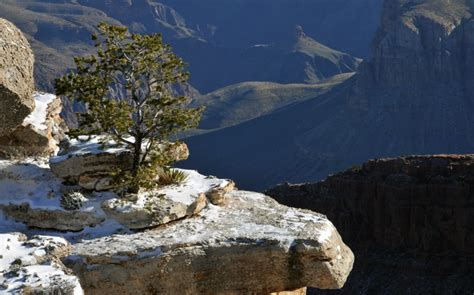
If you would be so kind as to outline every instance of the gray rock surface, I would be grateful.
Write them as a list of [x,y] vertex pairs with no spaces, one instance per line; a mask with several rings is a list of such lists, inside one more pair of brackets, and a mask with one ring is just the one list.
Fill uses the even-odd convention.
[[105,220],[105,215],[100,208],[100,203],[104,201],[99,194],[96,198],[92,197],[85,202],[84,207],[80,210],[65,210],[61,205],[61,199],[66,191],[60,180],[53,175],[45,163],[24,160],[24,162],[18,162],[11,160],[0,160],[0,210],[8,217],[25,224],[30,227],[68,231],[79,231],[89,226],[94,226]]
[[25,118],[34,108],[34,102],[33,98],[34,84],[33,73],[34,55],[27,40],[21,31],[10,22],[4,19],[0,18],[0,113],[0,135],[4,135],[10,132],[16,127],[22,123]]
[[7,216],[25,224],[30,227],[46,229],[52,229],[66,231],[80,231],[89,226],[95,226],[105,220],[105,216],[95,211],[91,212],[62,210],[62,208],[31,208],[27,202],[19,205],[13,204],[4,205],[0,204],[0,208],[5,214]]
[[188,203],[179,202],[175,200],[170,196],[165,194],[161,195],[158,193],[152,193],[147,196],[142,204],[138,205],[136,201],[133,201],[115,198],[107,201],[102,204],[102,208],[108,216],[116,220],[120,223],[132,229],[145,229],[165,224],[170,222],[197,214],[205,207],[207,203],[205,194],[202,193],[195,196],[191,196],[192,202]]
[[342,241],[334,226],[325,216],[309,211],[290,208],[280,205],[270,198],[261,194],[241,191],[230,192],[228,205],[223,207],[210,205],[197,216],[170,225],[139,233],[84,240],[74,244],[72,254],[63,261],[80,277],[82,286],[88,294],[118,293],[123,294],[214,294],[218,293],[233,294],[251,293],[260,294],[296,289],[306,286],[329,289],[342,287],[352,267],[354,259],[352,252]]

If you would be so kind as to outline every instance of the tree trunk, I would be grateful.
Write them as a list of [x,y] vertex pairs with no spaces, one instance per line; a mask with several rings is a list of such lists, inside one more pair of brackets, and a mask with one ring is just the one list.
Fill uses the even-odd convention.
[[132,183],[130,189],[129,189],[131,193],[138,193],[138,192],[140,188],[138,182],[138,178],[137,178],[140,167],[141,158],[142,150],[142,145],[143,139],[141,136],[137,136],[136,138],[135,136],[134,152],[133,163],[131,173],[132,179],[133,177]]

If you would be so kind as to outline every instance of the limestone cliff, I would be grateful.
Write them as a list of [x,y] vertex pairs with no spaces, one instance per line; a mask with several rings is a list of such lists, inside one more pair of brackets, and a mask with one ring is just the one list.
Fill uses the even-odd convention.
[[372,77],[377,85],[389,87],[423,87],[427,84],[448,84],[452,83],[456,86],[469,86],[473,80],[472,69],[474,46],[474,24],[468,2],[460,0],[452,1],[445,0],[417,1],[397,0],[399,1],[386,1],[383,10],[381,25],[374,40],[372,58],[368,64]]
[[348,284],[340,294],[353,294],[372,290],[376,294],[466,294],[472,294],[474,284],[467,274],[472,273],[474,266],[472,258],[474,251],[474,231],[472,226],[474,194],[474,155],[440,155],[436,156],[415,156],[369,161],[360,167],[356,167],[329,177],[325,181],[309,184],[295,185],[283,184],[272,189],[266,193],[284,204],[313,210],[324,213],[332,220],[359,258],[356,262],[355,269]]

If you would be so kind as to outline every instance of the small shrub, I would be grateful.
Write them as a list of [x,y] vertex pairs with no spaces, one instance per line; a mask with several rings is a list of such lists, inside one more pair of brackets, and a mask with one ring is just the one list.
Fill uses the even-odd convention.
[[186,181],[187,177],[187,176],[184,172],[180,170],[167,168],[168,169],[165,169],[161,172],[159,174],[158,184],[163,186],[166,185],[180,184]]
[[83,194],[80,192],[74,191],[76,192],[71,192],[66,194],[61,197],[60,203],[62,208],[69,211],[80,210],[78,209],[82,208],[84,202],[87,201],[87,197],[86,199]]

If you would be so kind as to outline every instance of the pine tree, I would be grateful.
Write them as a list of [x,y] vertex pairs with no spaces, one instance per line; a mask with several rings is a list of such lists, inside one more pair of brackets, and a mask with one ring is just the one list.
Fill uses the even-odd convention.
[[91,35],[98,52],[90,56],[74,58],[77,69],[56,80],[56,93],[84,103],[87,109],[85,113],[79,114],[79,127],[69,132],[71,136],[102,134],[125,146],[133,155],[133,165],[131,171],[121,171],[122,181],[127,183],[130,190],[136,192],[142,186],[153,186],[156,180],[157,166],[169,165],[171,160],[160,148],[161,144],[174,134],[185,129],[196,127],[202,114],[202,108],[186,108],[189,98],[173,94],[173,86],[187,82],[189,75],[185,70],[185,64],[172,50],[170,45],[164,44],[160,34],[142,35],[128,32],[128,28],[101,23],[98,27],[98,34]]

